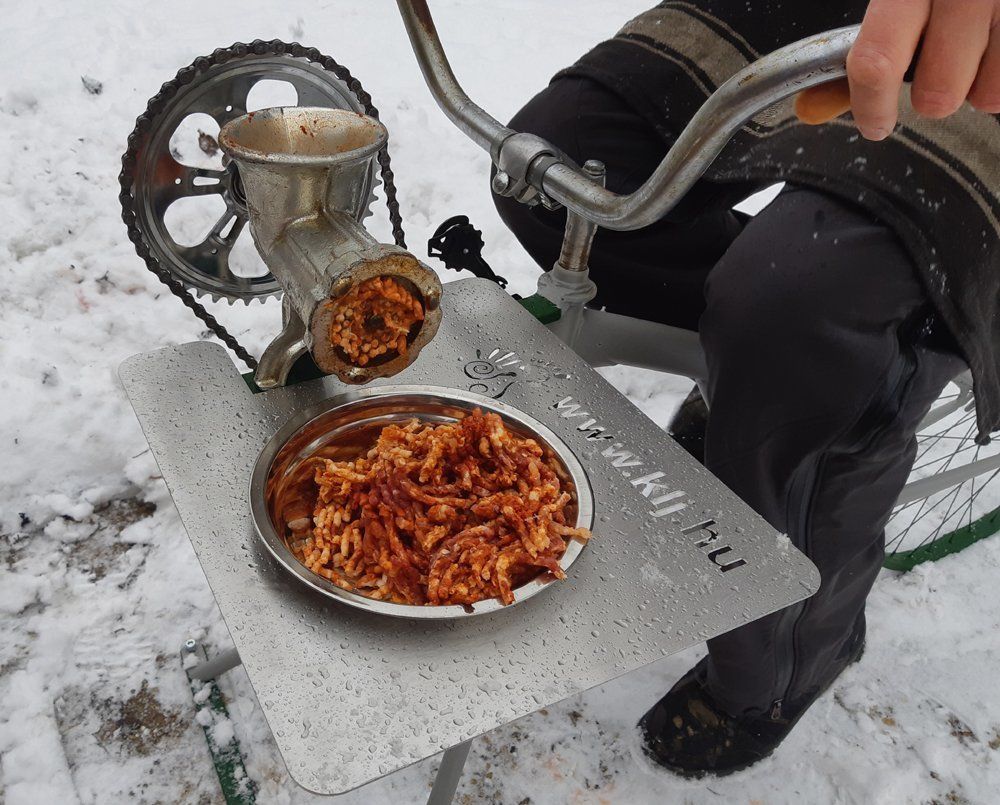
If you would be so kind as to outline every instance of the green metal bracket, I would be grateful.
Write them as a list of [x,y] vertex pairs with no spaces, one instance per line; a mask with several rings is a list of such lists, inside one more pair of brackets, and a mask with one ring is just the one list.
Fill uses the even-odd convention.
[[561,311],[556,305],[546,298],[536,293],[534,295],[524,298],[518,300],[519,303],[541,323],[547,325],[559,320],[561,316]]

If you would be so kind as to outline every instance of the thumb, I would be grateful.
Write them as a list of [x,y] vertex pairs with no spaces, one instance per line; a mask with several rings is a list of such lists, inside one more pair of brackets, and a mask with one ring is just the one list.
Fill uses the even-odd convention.
[[809,125],[817,125],[826,123],[848,112],[851,108],[849,83],[846,78],[809,88],[797,95],[795,103],[795,112],[800,121]]

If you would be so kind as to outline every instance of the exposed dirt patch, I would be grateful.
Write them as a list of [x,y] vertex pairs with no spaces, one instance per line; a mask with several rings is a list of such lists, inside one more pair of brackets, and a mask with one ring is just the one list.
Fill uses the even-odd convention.
[[948,717],[948,723],[950,730],[950,734],[964,746],[968,746],[972,744],[976,744],[980,742],[978,738],[970,727],[957,716],[953,714]]
[[195,785],[189,781],[185,781],[180,793],[179,802],[191,802],[197,805],[211,805],[221,801],[221,797],[214,797],[203,791],[198,791]]
[[157,697],[158,689],[149,687],[148,681],[144,680],[139,690],[134,692],[124,701],[110,699],[94,702],[102,716],[102,723],[94,735],[100,745],[107,749],[117,749],[129,754],[147,755],[157,749],[160,744],[181,735],[187,726],[180,711],[164,709]]
[[[10,571],[14,570],[16,564],[27,545],[28,541],[28,535],[25,531],[20,533],[0,534],[0,564]],[[31,521],[27,520],[29,526]]]
[[874,720],[881,722],[884,726],[892,728],[899,727],[895,717],[895,711],[891,705],[886,706],[873,706],[868,709],[868,715]]
[[[140,805],[179,803],[194,805],[224,805],[212,764],[206,761],[203,732],[193,720],[189,700],[174,702],[163,689],[157,691],[155,677],[135,690],[115,696],[109,693],[105,676],[99,675],[84,686],[68,686],[53,700],[53,709],[65,758],[83,803],[134,803]],[[93,779],[87,771],[97,766],[107,770],[99,779]],[[184,673],[177,667],[175,654],[173,673]]]
[[89,550],[82,548],[74,553],[79,567],[90,574],[95,582],[103,579],[115,565],[118,559],[130,550],[132,546],[121,542],[114,542],[109,544],[93,543],[88,543]]
[[128,526],[152,515],[156,510],[156,504],[133,497],[110,501],[95,509],[94,516],[99,518],[104,523],[116,528],[119,532]]
[[962,794],[956,790],[952,789],[946,793],[942,799],[934,799],[929,801],[928,805],[970,805],[970,801]]
[[21,634],[16,633],[8,638],[11,642],[7,646],[8,657],[0,666],[0,678],[24,668],[29,656],[28,646],[38,637],[38,633],[32,630],[28,630]]
[[70,561],[81,571],[91,576],[93,580],[99,581],[115,570],[134,563],[121,560],[135,546],[120,539],[121,532],[131,525],[152,515],[157,510],[154,504],[134,498],[125,498],[108,502],[98,507],[86,521],[95,525],[94,534],[73,546]]
[[[575,709],[568,711],[545,711],[477,739],[473,746],[468,772],[456,801],[462,805],[537,805],[538,799],[505,785],[520,767],[529,768],[542,777],[539,781],[539,790],[547,790],[549,778],[566,791],[566,803],[615,803],[614,784],[619,774],[628,767],[625,751],[621,748],[617,731],[608,731],[601,722]],[[597,757],[581,751],[581,747],[594,743],[607,747],[608,751]],[[571,729],[545,725],[553,717],[566,718]],[[540,736],[547,733],[558,736],[554,743]]]

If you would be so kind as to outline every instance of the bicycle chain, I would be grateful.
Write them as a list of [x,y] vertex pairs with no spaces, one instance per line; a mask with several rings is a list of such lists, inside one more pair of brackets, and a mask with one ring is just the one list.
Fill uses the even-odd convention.
[[[128,138],[126,151],[122,157],[122,170],[119,176],[122,219],[127,228],[129,239],[149,270],[225,344],[252,370],[257,370],[257,361],[237,340],[152,254],[136,222],[135,203],[132,192],[138,147],[165,106],[176,94],[179,89],[191,83],[210,67],[250,55],[285,55],[318,64],[341,79],[369,116],[378,120],[379,114],[370,95],[348,69],[316,49],[275,39],[267,41],[257,39],[248,44],[238,42],[229,47],[216,49],[211,55],[199,57],[162,85],[158,93],[148,101],[146,110],[138,116],[134,129]],[[386,144],[377,155],[394,241],[400,248],[407,248],[388,149]]]

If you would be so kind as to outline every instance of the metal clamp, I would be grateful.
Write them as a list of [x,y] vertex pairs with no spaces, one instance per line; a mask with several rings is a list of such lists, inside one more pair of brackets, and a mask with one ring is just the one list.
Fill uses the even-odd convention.
[[545,169],[563,161],[554,146],[545,140],[535,135],[526,133],[515,133],[504,139],[499,149],[497,160],[497,170],[492,181],[493,190],[497,195],[514,198],[521,203],[531,206],[542,203],[549,209],[554,209],[560,205],[538,189],[541,183],[538,179],[545,174],[534,169],[540,161],[544,161]]
[[216,679],[220,675],[241,665],[242,661],[236,648],[231,648],[218,654],[213,659],[208,659],[204,649],[199,642],[192,638],[188,638],[182,646],[182,656],[192,655],[200,660],[197,664],[186,667],[186,672],[189,679],[200,681],[208,681]]

